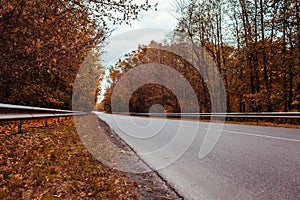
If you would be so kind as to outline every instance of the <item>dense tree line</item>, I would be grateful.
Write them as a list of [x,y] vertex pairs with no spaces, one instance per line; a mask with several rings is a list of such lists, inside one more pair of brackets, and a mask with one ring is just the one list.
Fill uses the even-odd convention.
[[[157,44],[165,47],[172,46],[177,49],[187,40],[196,46],[200,45],[208,52],[215,62],[221,76],[219,81],[223,82],[226,92],[227,112],[300,111],[300,10],[300,3],[296,0],[247,0],[211,0],[207,1],[197,0],[188,1],[177,1],[178,24],[171,39],[171,43],[165,45]],[[159,51],[152,52],[153,41],[148,47],[142,48],[128,56],[110,70],[110,78],[111,84],[106,93],[102,106],[106,111],[110,111],[110,96],[118,79],[128,70],[136,66],[136,62],[142,62],[146,58],[152,62],[163,63],[169,66],[175,66],[176,70],[183,74],[189,69],[189,64],[178,60],[171,56],[165,57],[163,61],[155,59],[151,54],[158,56],[163,53]],[[130,103],[130,110],[141,112],[147,112],[150,106],[155,103],[161,103],[168,112],[178,112],[178,104],[174,95],[162,86],[147,85],[134,93]],[[189,70],[189,76],[185,76],[193,86],[197,94],[205,92],[207,94],[198,96],[201,107],[200,112],[211,112],[209,97],[205,84],[208,80],[203,81],[202,77],[196,76]],[[196,58],[200,55],[196,48],[192,48],[190,53]],[[177,63],[172,64],[175,59]]]
[[[144,46],[135,51],[130,54],[126,54],[126,58],[124,60],[120,60],[116,65],[110,68],[110,73],[109,80],[110,86],[106,91],[105,97],[102,103],[102,109],[111,112],[111,97],[118,81],[121,77],[133,68],[142,66],[149,63],[161,64],[167,67],[171,67],[182,75],[189,82],[192,87],[193,91],[196,95],[198,100],[196,103],[202,105],[196,110],[191,109],[190,112],[210,112],[210,100],[208,91],[203,79],[197,70],[186,60],[170,51],[164,50],[165,47],[169,48],[173,48],[173,46],[164,46],[153,41],[149,46]],[[169,76],[166,80],[176,88],[176,90],[184,94],[184,98],[179,101],[173,91],[165,85],[154,84],[156,83],[148,79],[142,87],[134,91],[128,104],[130,112],[135,112],[148,113],[151,106],[158,104],[162,105],[166,112],[181,112],[181,105],[186,105],[190,108],[197,108],[190,100],[190,95],[184,87],[174,80],[175,77]],[[153,70],[151,75],[158,77],[158,79],[162,78],[160,72]],[[120,94],[120,102],[125,95]],[[122,88],[125,94],[127,87]]]
[[300,57],[300,22],[299,1],[295,0],[279,0],[275,1],[257,0],[235,0],[225,1],[219,0],[201,1],[191,0],[185,4],[179,2],[178,7],[180,13],[177,31],[186,32],[190,40],[200,43],[209,51],[217,64],[226,88],[228,111],[250,112],[271,111],[290,111],[299,109],[300,87],[299,73]]
[[71,108],[71,100],[73,83],[77,72],[81,64],[87,55],[95,50],[98,53],[97,47],[106,39],[109,34],[108,24],[130,23],[130,21],[137,18],[139,12],[152,8],[147,2],[143,4],[136,4],[129,0],[121,1],[99,0],[74,0],[69,1],[63,0],[1,0],[0,5],[0,53],[1,57],[0,64],[0,102],[7,103],[48,107]]

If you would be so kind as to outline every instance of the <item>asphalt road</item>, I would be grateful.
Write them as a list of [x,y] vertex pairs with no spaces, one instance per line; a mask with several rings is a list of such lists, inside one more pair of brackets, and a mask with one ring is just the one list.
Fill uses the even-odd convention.
[[[213,200],[223,199],[228,200],[239,199],[264,199],[268,200],[275,199],[281,200],[285,199],[294,200],[300,199],[300,129],[294,129],[266,127],[261,127],[242,125],[231,125],[225,124],[222,128],[221,124],[190,121],[185,121],[143,118],[112,115],[97,113],[100,118],[108,123],[113,130],[129,145],[136,150],[140,157],[163,177],[179,193],[186,199],[202,199]],[[199,150],[209,129],[209,134],[217,134],[221,129],[221,134],[217,143],[209,154],[203,159],[199,159]]]

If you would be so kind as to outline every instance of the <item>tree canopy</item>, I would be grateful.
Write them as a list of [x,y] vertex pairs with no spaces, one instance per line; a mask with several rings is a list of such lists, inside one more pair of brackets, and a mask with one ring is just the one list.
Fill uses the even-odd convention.
[[63,0],[42,0],[38,1],[16,0],[1,0],[0,5],[0,52],[1,56],[0,67],[0,102],[7,103],[48,107],[71,108],[71,99],[73,83],[78,70],[85,57],[106,39],[109,34],[109,29],[108,24],[125,23],[130,23],[131,20],[137,19],[139,12],[153,8],[147,1],[140,4],[133,3],[132,0],[119,1],[101,0],[74,0],[69,1]]

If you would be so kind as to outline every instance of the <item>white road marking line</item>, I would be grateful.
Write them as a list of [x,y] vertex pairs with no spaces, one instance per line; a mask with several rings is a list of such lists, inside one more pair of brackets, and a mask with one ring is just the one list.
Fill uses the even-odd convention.
[[[244,135],[259,137],[274,139],[281,140],[289,141],[300,142],[300,140],[288,138],[280,137],[271,136],[267,135],[263,135],[250,133],[242,132],[234,131],[226,130],[222,129],[222,132],[227,132],[235,134]],[[202,127],[198,127],[204,129],[205,129],[209,130],[208,129],[212,130],[219,131],[219,129],[208,128]]]
[[240,132],[235,131],[223,130],[224,132],[228,132],[236,134],[245,135],[253,136],[258,137],[269,138],[273,139],[282,140],[291,141],[300,142],[300,140],[288,138],[280,137],[271,136],[267,135],[263,135],[250,133]]

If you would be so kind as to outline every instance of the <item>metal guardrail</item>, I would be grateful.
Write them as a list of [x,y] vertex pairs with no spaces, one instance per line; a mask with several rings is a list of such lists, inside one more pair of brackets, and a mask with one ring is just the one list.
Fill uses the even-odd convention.
[[300,119],[300,112],[267,112],[239,113],[133,113],[123,112],[119,112],[114,114],[126,115],[141,116],[146,116],[163,117],[167,116],[168,117],[217,117],[236,118],[277,118],[296,119]]
[[76,111],[67,110],[53,109],[37,107],[25,106],[16,105],[8,104],[4,104],[0,103],[0,121],[7,121],[18,120],[18,132],[21,132],[22,125],[22,121],[20,120],[29,120],[33,119],[46,118],[46,126],[47,124],[47,119],[50,118],[56,118],[70,116],[83,115],[87,114],[86,112]]

